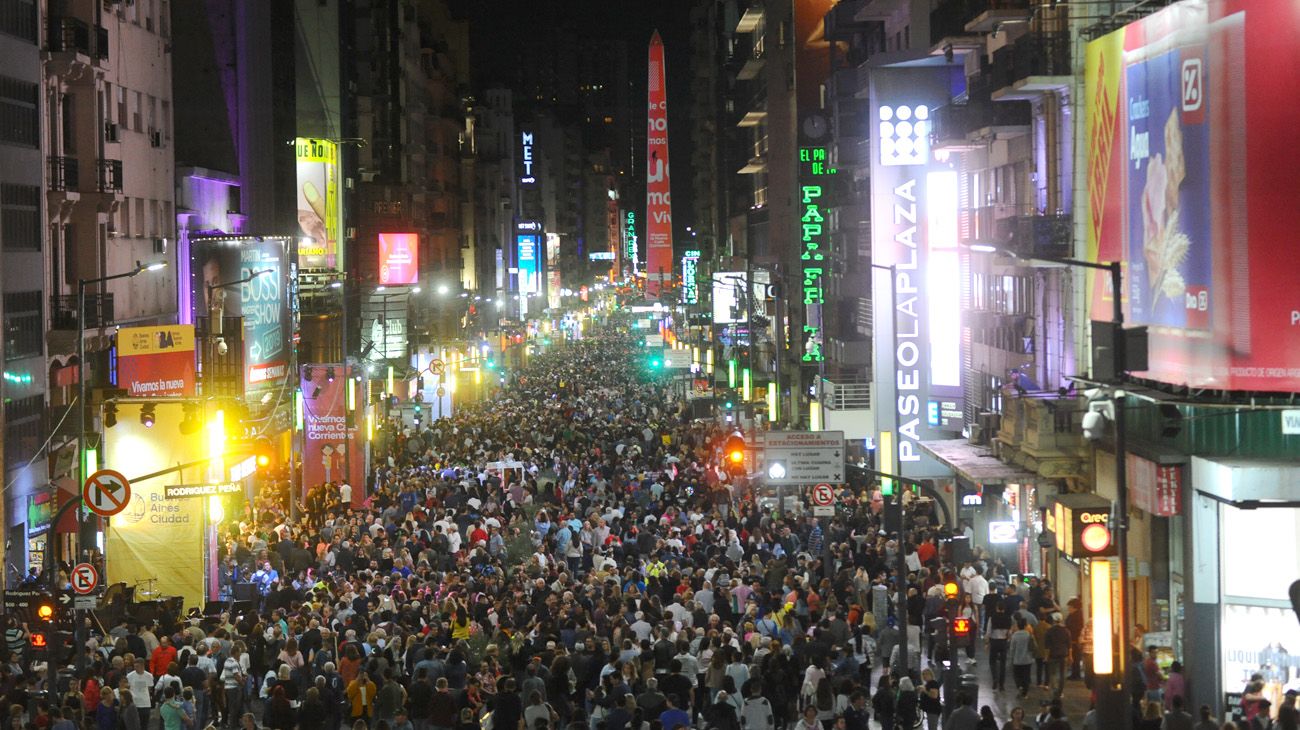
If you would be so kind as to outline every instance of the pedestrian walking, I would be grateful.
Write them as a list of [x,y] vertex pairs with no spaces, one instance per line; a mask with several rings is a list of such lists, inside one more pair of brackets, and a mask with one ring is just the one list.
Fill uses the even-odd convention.
[[1012,633],[1008,641],[1008,652],[1012,667],[1013,677],[1021,698],[1026,698],[1029,692],[1031,677],[1031,672],[1037,659],[1038,652],[1034,635],[1029,632],[1026,621],[1021,617],[1017,622],[1016,630]]

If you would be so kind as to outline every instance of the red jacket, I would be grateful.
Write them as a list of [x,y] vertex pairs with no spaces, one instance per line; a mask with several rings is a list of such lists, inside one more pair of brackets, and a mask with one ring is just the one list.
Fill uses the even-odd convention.
[[173,646],[167,645],[161,645],[152,652],[150,660],[150,671],[155,677],[159,677],[167,673],[168,666],[177,659],[177,651]]

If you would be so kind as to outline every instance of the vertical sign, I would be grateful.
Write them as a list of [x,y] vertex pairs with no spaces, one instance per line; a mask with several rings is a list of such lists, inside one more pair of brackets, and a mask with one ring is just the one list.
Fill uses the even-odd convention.
[[826,207],[826,178],[837,171],[829,165],[826,147],[801,147],[799,158],[800,201],[799,205],[802,279],[801,292],[806,314],[803,329],[803,343],[802,362],[813,364],[823,362],[823,339],[822,306],[824,302],[824,287],[825,261],[828,250],[828,232],[825,225]]
[[[877,410],[880,428],[895,432],[898,475],[919,476],[920,440],[939,437],[962,424],[944,421],[941,413],[961,411],[960,348],[957,326],[961,320],[960,301],[951,293],[959,290],[959,259],[955,246],[957,197],[955,172],[932,158],[929,141],[932,110],[948,104],[953,83],[960,83],[946,67],[872,69],[870,80],[872,207],[872,262],[896,268],[894,282],[886,274],[874,289],[878,362],[876,367],[879,402],[891,405]],[[929,417],[931,399],[941,399],[941,405],[956,401],[957,408],[940,408],[938,426]]]
[[522,294],[539,292],[538,271],[538,251],[540,239],[539,233],[518,233],[516,237],[518,270],[518,291]]
[[624,251],[630,266],[630,270],[634,275],[638,270],[638,263],[639,249],[637,233],[636,214],[634,210],[625,210],[623,219]]
[[647,296],[658,297],[662,284],[661,279],[670,276],[673,263],[672,250],[672,225],[669,162],[667,105],[664,47],[659,34],[654,32],[649,47],[647,154],[647,234],[646,241],[647,263]]
[[701,254],[700,250],[689,250],[684,253],[682,260],[682,301],[687,304],[698,304],[698,283],[697,279],[698,263]]
[[300,242],[298,249],[298,265],[303,268],[316,269],[338,269],[342,260],[340,234],[342,219],[341,190],[338,182],[339,174],[338,145],[330,139],[299,138],[295,139],[297,204],[300,235],[309,239]]
[[535,165],[533,156],[534,140],[534,134],[531,132],[521,132],[521,156],[522,172],[520,180],[520,184],[530,185],[536,183]]
[[546,232],[546,256],[547,296],[548,306],[557,309],[561,306],[561,296],[562,280],[560,266],[560,250],[561,240],[558,233]]
[[346,384],[351,379],[342,364],[314,364],[302,366],[301,390],[303,394],[304,420],[303,486],[304,491],[328,482],[338,483],[347,480],[352,487],[353,507],[359,507],[364,497],[364,477],[365,455],[358,447],[360,443],[355,422],[349,430],[346,425]]

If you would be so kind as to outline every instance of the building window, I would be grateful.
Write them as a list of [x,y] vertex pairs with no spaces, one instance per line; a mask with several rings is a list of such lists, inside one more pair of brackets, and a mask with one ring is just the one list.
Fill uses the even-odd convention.
[[42,343],[44,335],[44,329],[42,325],[42,296],[39,290],[22,292],[12,292],[4,294],[4,357],[6,362],[29,357],[39,357],[42,353]]
[[32,43],[37,43],[37,23],[36,6],[34,0],[0,0],[0,32],[15,36]]
[[39,138],[37,115],[38,85],[0,75],[0,142],[34,147],[38,146]]
[[0,185],[0,239],[3,243],[3,250],[8,252],[25,251],[39,251],[41,246],[40,201],[40,187],[6,183]]
[[38,395],[25,398],[11,400],[4,404],[5,422],[5,454],[7,464],[11,465],[27,463],[35,457],[40,448],[42,432],[41,424],[44,405],[42,395]]

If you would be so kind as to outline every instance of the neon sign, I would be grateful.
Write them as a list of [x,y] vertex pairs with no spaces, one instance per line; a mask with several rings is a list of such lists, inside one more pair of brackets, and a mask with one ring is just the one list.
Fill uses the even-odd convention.
[[697,278],[698,264],[700,257],[700,250],[689,250],[684,252],[682,260],[683,302],[687,304],[698,304],[699,295]]
[[631,262],[633,271],[637,269],[637,261],[639,252],[636,223],[636,216],[634,210],[626,210],[624,218],[624,242],[627,259]]
[[519,181],[523,184],[531,184],[536,182],[536,178],[533,171],[533,153],[534,135],[530,132],[523,132],[521,135],[523,175]]
[[824,289],[825,260],[828,249],[828,238],[825,223],[827,201],[823,200],[826,191],[821,179],[837,172],[829,165],[826,147],[806,147],[799,150],[801,258],[802,266],[802,295],[805,308],[804,341],[802,361],[806,363],[817,363],[825,360],[822,350],[824,339],[822,308],[825,300]]

